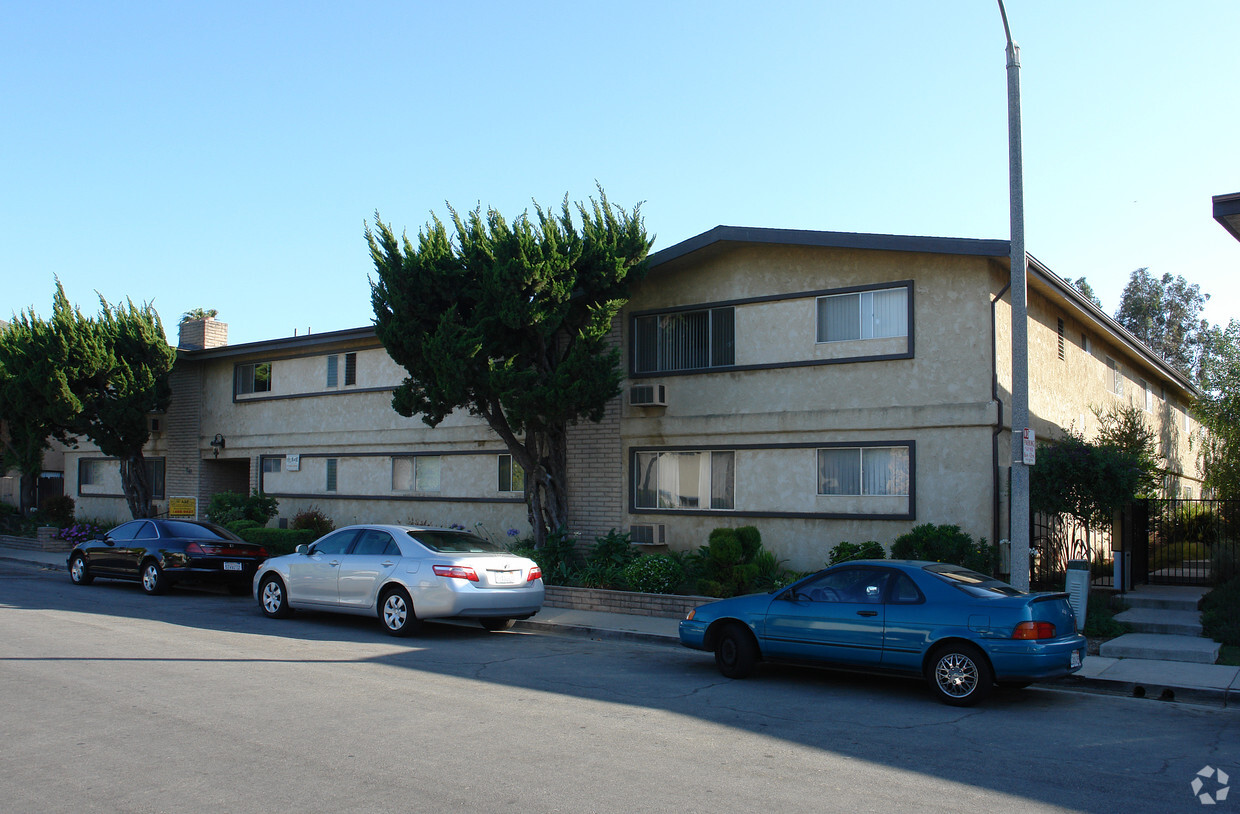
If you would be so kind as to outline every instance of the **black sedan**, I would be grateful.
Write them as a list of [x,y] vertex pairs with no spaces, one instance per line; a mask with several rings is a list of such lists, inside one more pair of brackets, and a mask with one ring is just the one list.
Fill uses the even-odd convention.
[[233,594],[248,594],[256,568],[268,555],[264,547],[246,542],[225,528],[211,523],[176,519],[139,519],[122,524],[107,532],[102,538],[78,543],[68,556],[69,575],[73,583],[87,586],[96,576],[139,581],[144,591],[152,595],[162,593],[176,582],[206,582],[226,585]]

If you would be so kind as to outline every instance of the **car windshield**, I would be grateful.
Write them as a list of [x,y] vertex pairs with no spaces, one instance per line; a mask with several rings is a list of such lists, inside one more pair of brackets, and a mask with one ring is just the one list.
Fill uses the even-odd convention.
[[162,528],[166,535],[179,538],[206,539],[217,539],[231,541],[241,541],[241,538],[224,528],[211,523],[195,523],[173,520],[167,520],[162,523]]
[[445,530],[409,530],[407,535],[433,551],[444,553],[493,553],[506,552],[505,548],[475,535],[464,532]]
[[980,573],[959,566],[941,563],[927,566],[923,570],[935,575],[944,581],[974,596],[984,597],[991,596],[1020,596],[1023,592],[1006,583]]

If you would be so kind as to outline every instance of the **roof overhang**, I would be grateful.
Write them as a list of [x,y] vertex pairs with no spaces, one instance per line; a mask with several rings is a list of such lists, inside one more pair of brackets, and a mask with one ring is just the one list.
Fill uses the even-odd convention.
[[1235,239],[1240,240],[1240,193],[1213,196],[1213,216]]

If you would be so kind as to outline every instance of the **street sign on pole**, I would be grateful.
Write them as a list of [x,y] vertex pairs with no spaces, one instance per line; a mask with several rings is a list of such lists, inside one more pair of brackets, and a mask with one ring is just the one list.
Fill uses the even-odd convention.
[[1023,450],[1023,463],[1029,466],[1033,466],[1036,461],[1036,443],[1035,434],[1032,429],[1026,428],[1022,432]]

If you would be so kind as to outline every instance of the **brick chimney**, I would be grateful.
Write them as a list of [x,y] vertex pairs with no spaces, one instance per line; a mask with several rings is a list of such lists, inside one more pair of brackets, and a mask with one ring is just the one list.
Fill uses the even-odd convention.
[[228,342],[228,327],[226,323],[208,317],[203,319],[188,320],[180,323],[178,349],[185,350],[202,350],[226,346]]

